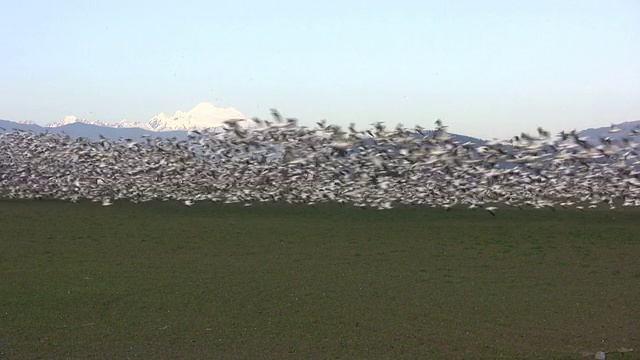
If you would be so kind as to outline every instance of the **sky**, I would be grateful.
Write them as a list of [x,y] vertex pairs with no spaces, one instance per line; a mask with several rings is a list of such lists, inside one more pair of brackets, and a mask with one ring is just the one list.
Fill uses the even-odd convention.
[[31,120],[44,125],[69,115],[107,122],[146,121],[160,112],[186,111],[203,101],[222,107],[234,107],[250,117],[269,118],[269,108],[276,108],[286,117],[297,117],[302,125],[312,126],[321,119],[344,126],[352,122],[362,129],[377,121],[429,128],[439,118],[454,132],[488,139],[507,138],[522,132],[534,132],[539,125],[552,131],[597,127],[640,119],[640,2],[636,0],[434,1],[247,1],[50,1],[8,0],[0,2],[0,119],[16,121]]

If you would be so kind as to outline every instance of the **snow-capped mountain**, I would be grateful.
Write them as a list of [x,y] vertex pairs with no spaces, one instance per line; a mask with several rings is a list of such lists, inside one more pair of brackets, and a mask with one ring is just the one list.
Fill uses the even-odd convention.
[[157,114],[146,123],[136,121],[132,122],[124,119],[117,123],[113,124],[100,121],[93,121],[85,119],[79,119],[74,116],[66,116],[60,121],[45,125],[45,127],[53,128],[75,123],[81,123],[105,127],[120,128],[137,128],[154,131],[181,131],[202,129],[222,126],[226,120],[233,119],[242,119],[247,120],[247,117],[235,108],[219,108],[210,103],[202,102],[187,112],[177,111],[171,118],[164,113]]
[[147,124],[136,121],[132,122],[125,119],[124,119],[119,122],[114,124],[109,125],[115,128],[138,128],[148,130],[154,130]]
[[78,119],[77,117],[73,116],[66,116],[60,121],[56,122],[45,125],[45,127],[53,128],[75,123],[82,123],[91,125],[111,127],[111,124],[108,124],[98,120],[99,121],[93,121],[85,119]]
[[156,131],[177,130],[191,130],[222,126],[226,120],[233,119],[247,119],[246,116],[234,108],[219,108],[209,103],[202,102],[187,112],[177,111],[171,118],[164,113],[161,113],[149,120],[148,125]]

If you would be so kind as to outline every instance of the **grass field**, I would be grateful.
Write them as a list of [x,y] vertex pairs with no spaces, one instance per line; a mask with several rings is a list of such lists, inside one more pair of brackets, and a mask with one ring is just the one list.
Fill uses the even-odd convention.
[[0,358],[200,358],[223,359],[300,358],[404,358],[479,359],[543,358],[584,359],[583,352],[612,351],[623,347],[637,350],[627,354],[608,352],[607,359],[638,358],[640,347],[640,211],[498,210],[496,218],[483,211],[410,208],[379,211],[329,205],[316,207],[284,205],[238,206],[199,203],[189,208],[179,203],[161,202],[140,204],[118,203],[106,208],[94,203],[71,204],[52,201],[0,201]]

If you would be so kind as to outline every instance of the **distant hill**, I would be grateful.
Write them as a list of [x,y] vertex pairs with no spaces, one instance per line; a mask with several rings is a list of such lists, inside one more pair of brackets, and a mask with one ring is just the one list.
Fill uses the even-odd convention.
[[[124,127],[102,126],[79,121],[53,127],[46,127],[31,123],[21,123],[4,120],[0,120],[0,131],[9,131],[16,129],[38,133],[65,134],[74,138],[83,137],[92,140],[97,140],[101,135],[109,139],[116,140],[120,138],[140,139],[144,134],[153,137],[186,139],[188,134],[187,130],[165,131],[156,131],[133,127]],[[600,138],[609,137],[613,139],[621,139],[629,136],[632,130],[640,130],[640,120],[616,124],[613,128],[610,126],[586,129],[579,132],[580,137],[587,137],[594,141],[598,141]],[[479,145],[485,144],[486,140],[465,135],[450,133],[456,141],[462,143],[469,142]],[[422,133],[427,134],[432,132],[432,130],[426,130]]]
[[14,129],[18,130],[31,131],[35,133],[42,133],[46,131],[45,128],[36,124],[31,124],[14,122],[6,120],[0,120],[0,127],[1,127],[0,131],[4,132],[5,131],[10,131]]
[[[612,126],[609,126],[597,128],[591,128],[580,131],[579,134],[582,137],[587,137],[592,140],[598,141],[598,139],[608,137],[618,140],[629,136],[632,130],[636,129],[640,129],[640,120],[636,121],[626,122],[615,125],[612,131]],[[617,131],[615,130],[620,129]]]
[[[481,145],[486,143],[488,141],[481,139],[465,135],[458,134],[454,133],[449,133],[449,135],[453,137],[455,141],[462,143],[470,142],[476,145]],[[433,130],[422,131],[423,134],[430,134],[434,132]]]
[[[21,123],[4,120],[0,120],[0,127],[8,131],[16,129],[38,133],[65,134],[74,138],[81,137],[96,141],[101,136],[109,139],[116,140],[120,138],[140,139],[142,135],[147,135],[151,137],[170,138],[175,137],[179,139],[186,139],[189,131],[154,131],[145,129],[130,127],[122,127],[102,126],[79,121],[73,122],[63,125],[58,125],[54,127],[44,127],[36,124],[26,123]],[[471,142],[477,145],[483,144],[487,141],[481,139],[459,134],[450,134],[455,140],[462,143]],[[433,131],[424,131],[425,135]]]
[[44,127],[39,125],[18,123],[5,120],[0,120],[0,131],[11,131],[14,129],[34,132],[37,134],[46,133],[67,135],[74,138],[82,137],[91,140],[97,140],[101,135],[108,139],[115,140],[122,138],[128,138],[138,140],[144,135],[152,137],[170,138],[175,137],[179,139],[186,139],[188,131],[165,131],[159,132],[136,128],[117,128],[93,125],[77,122],[65,125],[54,127]]

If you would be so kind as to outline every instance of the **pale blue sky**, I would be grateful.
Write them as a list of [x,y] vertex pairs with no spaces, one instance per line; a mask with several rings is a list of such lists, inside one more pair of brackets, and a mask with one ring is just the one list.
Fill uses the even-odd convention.
[[221,107],[234,107],[249,116],[269,117],[269,108],[276,107],[286,116],[299,118],[302,124],[311,125],[323,118],[343,126],[352,121],[362,127],[379,120],[394,124],[431,126],[440,117],[452,131],[485,138],[506,137],[541,126],[554,130],[582,128],[640,119],[640,1],[620,1],[326,1],[310,3],[295,1],[48,1],[0,1],[0,118],[13,121],[32,120],[43,125],[69,115],[113,123],[122,119],[145,121],[160,112],[186,111],[204,100]]

